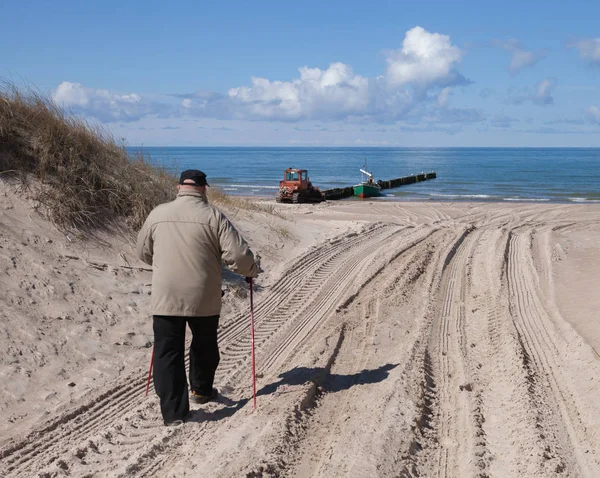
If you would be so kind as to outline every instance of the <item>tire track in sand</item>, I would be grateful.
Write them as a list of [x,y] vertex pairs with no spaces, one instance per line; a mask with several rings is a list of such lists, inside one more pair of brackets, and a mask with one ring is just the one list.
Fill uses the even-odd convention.
[[[365,424],[351,419],[366,401],[374,408],[394,409],[401,388],[395,380],[405,375],[404,369],[414,355],[416,345],[423,337],[419,331],[426,325],[415,317],[413,321],[403,315],[394,318],[400,327],[396,332],[403,336],[410,330],[409,346],[397,348],[392,340],[384,347],[378,343],[381,338],[376,338],[377,324],[389,321],[389,315],[379,320],[382,304],[389,308],[390,303],[405,304],[412,290],[420,283],[420,277],[427,274],[436,239],[444,233],[429,236],[411,248],[403,247],[396,252],[384,271],[380,269],[358,292],[354,300],[345,312],[335,316],[335,322],[344,328],[344,338],[335,348],[325,372],[314,379],[316,392],[311,388],[306,396],[300,398],[299,403],[288,411],[285,428],[273,441],[276,445],[271,459],[254,466],[247,476],[331,476],[337,474],[348,476],[371,476],[364,466],[365,453],[369,454],[367,443],[343,441],[343,437],[361,435]],[[406,435],[399,430],[408,425],[389,421],[382,417],[371,416],[369,432],[376,430],[383,431],[396,442]],[[390,376],[380,383],[372,382],[374,370],[394,370],[394,379]],[[376,397],[369,395],[370,387],[377,387],[379,392]],[[380,447],[372,445],[370,451],[384,453]],[[399,313],[399,308],[393,307],[386,313]],[[387,439],[386,445],[392,446]]]
[[[371,241],[364,249],[357,249],[332,272],[327,272],[325,280],[320,279],[316,294],[312,287],[308,288],[306,295],[311,298],[307,308],[298,311],[286,329],[282,329],[276,336],[271,345],[267,344],[256,356],[260,371],[279,370],[278,365],[286,369],[289,363],[295,362],[291,357],[301,352],[303,343],[307,342],[309,337],[318,327],[322,326],[325,320],[344,299],[346,306],[359,292],[349,296],[348,285],[354,281],[355,275],[353,271],[373,261],[374,256],[382,255],[381,248],[390,248],[394,242],[398,244],[396,251],[390,260],[394,260],[402,254],[411,249],[431,235],[434,231],[430,229],[415,230],[409,229],[408,237],[396,234],[392,237],[386,235]],[[153,461],[145,459],[135,465],[135,472],[139,472],[143,476],[149,476],[165,465],[161,457],[153,457]],[[302,400],[301,409],[312,408],[315,400],[316,384]],[[214,429],[211,425],[202,423],[203,429],[201,433],[196,429],[189,431],[194,435],[188,439],[196,439],[200,435],[205,438]],[[379,270],[370,272],[370,276],[364,278],[358,286],[358,292],[375,277],[386,265],[382,265]],[[173,455],[173,450],[185,442],[187,435],[183,434],[179,440],[169,444],[168,456]],[[243,370],[238,369],[226,379],[227,383],[240,381],[238,374],[247,374],[246,366]],[[246,361],[250,351],[249,341],[244,354]],[[340,341],[344,340],[343,332]],[[335,360],[333,357],[328,366]],[[320,274],[313,276],[318,279]],[[159,461],[158,466],[154,461]]]
[[[343,294],[343,290],[352,281],[352,272],[365,262],[365,257],[395,237],[405,237],[401,234],[404,230],[410,237],[429,233],[407,229],[391,228],[388,232],[363,243],[351,251],[346,250],[344,255],[336,261],[328,261],[304,276],[302,284],[291,284],[281,290],[281,296],[289,298],[272,312],[264,328],[257,327],[257,337],[273,337],[274,345],[262,347],[259,355],[261,371],[266,372],[277,362],[293,353],[296,344],[309,334],[324,316],[339,305],[340,298]],[[246,331],[236,344],[236,355],[243,361],[248,361],[251,344],[249,335]],[[227,383],[236,378],[224,366],[221,373],[226,376]],[[239,367],[237,367],[231,372],[236,373]]]
[[[404,398],[400,392],[406,385],[400,381],[405,377],[428,324],[418,316],[414,318],[411,337],[405,347],[380,350],[377,326],[390,321],[390,304],[397,304],[399,296],[408,301],[432,261],[433,249],[420,248],[402,255],[389,266],[395,273],[387,273],[371,287],[362,290],[360,296],[361,311],[356,318],[360,324],[352,335],[346,334],[347,338],[331,371],[339,376],[344,374],[355,377],[352,383],[345,384],[346,391],[335,391],[340,380],[333,375],[325,379],[322,395],[303,426],[302,439],[297,445],[292,462],[296,462],[289,471],[289,476],[330,476],[337,473],[347,476],[372,476],[374,470],[371,463],[377,461],[376,469],[383,475],[398,469],[395,450],[406,446],[408,424],[402,420],[390,422],[383,411],[387,409],[392,413],[398,413],[396,404]],[[376,385],[378,392],[374,397],[374,386],[366,388],[357,386],[362,383],[360,373],[384,364],[398,364],[398,369],[383,382]],[[368,408],[378,412],[369,417],[370,428],[385,436],[374,443],[366,443],[361,440],[348,440],[347,436],[359,436],[364,430],[364,423],[355,421],[352,417],[357,416],[365,403],[369,403]]]
[[[69,459],[69,453],[76,445],[80,446],[93,438],[89,444],[92,449],[97,447],[97,442],[103,442],[106,448],[112,448],[111,439],[104,436],[101,432],[109,424],[135,421],[136,413],[143,401],[144,380],[139,375],[134,378],[129,377],[97,399],[93,400],[42,429],[35,432],[22,441],[9,446],[3,450],[3,465],[8,473],[15,474],[33,467],[47,466],[55,461]],[[274,293],[269,295],[271,299],[257,311],[257,340],[259,349],[272,333],[271,329],[281,327],[280,317],[268,313],[287,300],[290,288],[299,291],[303,290],[305,276],[314,277],[318,280],[324,279],[321,275],[313,275],[313,272],[324,268],[323,264],[333,265],[333,270],[341,262],[370,245],[376,237],[385,242],[385,238],[404,230],[396,226],[379,225],[367,229],[363,235],[352,235],[348,238],[343,237],[307,254],[306,260],[299,259],[297,266],[292,266],[287,275],[274,286]],[[223,358],[224,370],[233,372],[245,363],[235,353],[231,353],[227,345],[239,340],[245,340],[247,335],[247,318],[242,313],[238,318],[234,319],[221,338],[221,344],[225,344]],[[132,448],[145,446],[143,433],[127,445]],[[264,327],[272,321],[278,321],[275,327]],[[169,440],[160,432],[160,440]],[[111,438],[118,434],[125,435],[117,430]],[[241,327],[237,322],[244,322]],[[227,382],[227,378],[219,383]]]
[[423,412],[419,426],[423,435],[422,448],[416,452],[416,459],[412,471],[406,470],[405,476],[475,476],[486,477],[487,463],[477,458],[476,453],[485,454],[486,442],[480,431],[482,419],[470,394],[472,386],[468,363],[468,354],[465,335],[466,270],[470,268],[474,248],[482,233],[469,224],[448,252],[442,268],[438,307],[436,307],[428,345],[424,355],[424,377]]
[[467,274],[466,300],[465,341],[468,345],[469,360],[466,362],[472,382],[473,415],[476,428],[475,456],[481,472],[494,476],[521,476],[536,477],[547,476],[551,469],[562,462],[553,451],[554,443],[545,431],[539,402],[530,391],[531,379],[516,330],[508,312],[508,292],[505,275],[505,247],[509,233],[504,229],[486,228],[478,239]]
[[[559,446],[556,452],[562,460],[555,468],[555,473],[564,473],[575,476],[592,477],[597,476],[598,466],[588,461],[583,449],[589,449],[591,444],[585,434],[585,425],[580,421],[579,412],[573,402],[567,397],[572,396],[561,374],[560,354],[551,333],[554,329],[550,318],[544,308],[543,303],[538,293],[537,276],[531,255],[531,236],[526,232],[512,232],[509,236],[507,247],[507,274],[510,297],[510,311],[523,348],[526,364],[530,372],[533,390],[545,404],[549,412],[545,413],[546,427],[554,429]],[[586,447],[581,447],[584,442]]]
[[[96,435],[104,429],[108,423],[114,423],[133,411],[144,401],[143,392],[145,385],[143,373],[127,376],[103,393],[73,410],[66,413],[30,434],[23,440],[8,444],[0,452],[2,470],[11,473],[29,469],[27,464],[33,462],[38,466],[42,463],[50,464],[63,458],[64,453],[75,443],[79,445],[88,438]],[[380,235],[386,236],[401,228],[378,224],[365,229],[364,234],[352,234],[340,237],[321,247],[309,252],[294,265],[273,288],[274,292],[256,313],[257,329],[261,328],[263,319],[281,303],[286,303],[286,292],[291,287],[300,287],[304,278],[325,263],[334,263]],[[220,342],[223,346],[225,363],[230,362],[227,351],[229,345],[247,334],[247,315],[239,314],[220,335]]]

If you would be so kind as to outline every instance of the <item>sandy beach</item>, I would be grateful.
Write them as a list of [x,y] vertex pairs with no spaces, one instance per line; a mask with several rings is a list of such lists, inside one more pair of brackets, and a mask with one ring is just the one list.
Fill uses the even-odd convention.
[[335,477],[600,477],[600,264],[600,205],[556,204],[345,201],[290,206],[262,199],[257,210],[225,211],[259,256],[262,269],[255,294],[258,409],[253,411],[250,358],[249,299],[247,286],[241,278],[227,273],[220,331],[221,362],[215,383],[223,395],[218,402],[195,407],[188,422],[178,427],[164,427],[153,388],[144,396],[153,338],[149,302],[151,271],[135,257],[133,237],[115,232],[86,240],[60,232],[38,213],[38,205],[15,186],[0,181],[0,378],[0,475],[6,477],[88,476]]

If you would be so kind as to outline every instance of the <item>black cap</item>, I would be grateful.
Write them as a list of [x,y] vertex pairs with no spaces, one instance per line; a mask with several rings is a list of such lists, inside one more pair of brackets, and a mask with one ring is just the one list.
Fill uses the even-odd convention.
[[[181,173],[179,183],[181,185],[209,186],[206,180],[206,174],[199,170],[186,170]],[[190,179],[194,184],[189,183]]]

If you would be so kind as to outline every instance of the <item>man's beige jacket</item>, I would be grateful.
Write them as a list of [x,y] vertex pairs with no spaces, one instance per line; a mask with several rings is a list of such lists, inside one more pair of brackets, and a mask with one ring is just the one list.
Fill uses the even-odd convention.
[[221,284],[222,262],[235,272],[247,277],[255,277],[258,273],[258,269],[247,243],[223,214],[209,205],[204,194],[193,191],[180,191],[174,201],[160,205],[151,211],[138,235],[137,244],[137,251],[139,258],[153,267],[151,311],[152,315],[189,316],[211,316],[220,314],[221,306]]

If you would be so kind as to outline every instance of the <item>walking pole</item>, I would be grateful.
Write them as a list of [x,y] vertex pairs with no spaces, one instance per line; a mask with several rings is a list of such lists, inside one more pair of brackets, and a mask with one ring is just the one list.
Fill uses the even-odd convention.
[[250,288],[250,306],[251,328],[251,343],[252,349],[251,353],[252,363],[252,369],[253,391],[254,409],[256,409],[256,384],[255,361],[255,356],[254,333],[254,328],[253,305],[253,280],[251,277],[249,282]]
[[153,346],[151,358],[148,375],[146,391],[146,396],[148,396],[149,387],[152,374],[153,363],[154,351],[154,346]]

